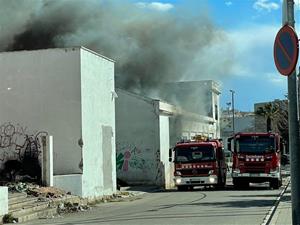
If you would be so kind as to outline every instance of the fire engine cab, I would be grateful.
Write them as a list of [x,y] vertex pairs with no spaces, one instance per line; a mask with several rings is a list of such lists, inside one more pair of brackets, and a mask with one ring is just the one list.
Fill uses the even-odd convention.
[[271,188],[278,189],[281,185],[282,181],[281,174],[281,167],[280,163],[281,149],[284,146],[281,142],[281,137],[276,133],[267,132],[269,133],[238,133],[234,135],[228,139],[228,149],[232,151],[233,164],[232,165],[232,173],[233,183],[236,188],[248,187],[250,183],[254,183],[269,182]]
[[227,164],[226,164],[223,146],[221,141],[216,139],[209,140],[198,139],[194,141],[188,141],[177,143],[173,151],[173,155],[171,151],[169,159],[171,162],[174,155],[174,180],[178,190],[185,190],[189,188],[193,188],[195,186],[207,186],[224,187],[226,183]]

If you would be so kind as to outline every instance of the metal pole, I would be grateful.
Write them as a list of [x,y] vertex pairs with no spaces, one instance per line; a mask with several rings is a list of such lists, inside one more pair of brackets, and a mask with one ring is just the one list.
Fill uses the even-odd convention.
[[232,90],[230,90],[230,91],[232,95],[232,121],[233,135],[234,135],[235,131],[235,127],[234,114],[235,116],[234,107],[234,93],[236,93]]
[[[289,149],[291,157],[291,188],[292,210],[292,225],[300,225],[300,179],[299,175],[300,167],[300,162],[299,139],[299,130],[298,109],[298,105],[297,82],[296,69],[288,78],[288,93],[289,125]],[[295,23],[294,18],[294,0],[283,0],[283,25],[287,24],[293,27]]]

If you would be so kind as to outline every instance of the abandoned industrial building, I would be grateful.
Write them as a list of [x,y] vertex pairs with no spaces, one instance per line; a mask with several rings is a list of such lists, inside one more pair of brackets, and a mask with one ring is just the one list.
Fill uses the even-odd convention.
[[[13,173],[6,174],[9,170],[9,164],[19,164],[20,170],[44,185],[57,187],[76,195],[91,199],[115,193],[117,185],[117,178],[129,184],[157,185],[167,189],[173,187],[173,167],[169,160],[169,149],[182,139],[191,139],[197,135],[202,135],[215,138],[220,136],[220,110],[219,103],[220,87],[216,82],[208,80],[204,81],[166,83],[160,99],[153,99],[147,96],[143,96],[115,87],[114,68],[114,61],[97,53],[83,47],[74,47],[26,51],[4,52],[0,54],[1,77],[0,88],[1,115],[0,120],[1,129],[0,150],[0,161],[1,181],[4,185],[0,187],[0,215],[4,215],[8,210],[7,204],[8,192],[4,181],[15,178]],[[29,165],[36,165],[28,170]]]

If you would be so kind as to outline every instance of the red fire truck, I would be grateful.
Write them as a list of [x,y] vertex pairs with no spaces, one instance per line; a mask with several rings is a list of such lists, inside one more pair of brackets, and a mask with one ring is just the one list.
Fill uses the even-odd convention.
[[282,180],[281,175],[281,167],[280,163],[281,151],[283,144],[281,141],[281,136],[276,133],[238,133],[228,139],[228,149],[232,151],[233,162],[232,167],[232,173],[233,183],[236,188],[244,188],[249,186],[249,183],[256,183],[269,182],[271,188],[278,189],[281,185]]
[[[174,174],[174,180],[178,190],[186,190],[195,186],[207,186],[224,187],[226,183],[226,179],[227,167],[225,160],[224,150],[221,141],[217,140],[197,140],[195,141],[177,143],[174,149],[173,148],[175,169]],[[170,161],[172,161],[172,152],[170,152]]]

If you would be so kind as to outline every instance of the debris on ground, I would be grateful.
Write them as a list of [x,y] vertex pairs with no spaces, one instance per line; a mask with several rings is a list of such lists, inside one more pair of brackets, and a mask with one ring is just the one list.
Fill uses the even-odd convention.
[[42,198],[51,198],[49,199],[56,198],[60,198],[66,196],[70,194],[63,190],[55,187],[42,187],[34,183],[28,183],[18,182],[16,183],[11,182],[6,184],[7,188],[8,187],[9,192],[14,192],[25,193],[32,196]]
[[5,214],[2,219],[2,222],[5,223],[17,223],[17,219],[15,217],[14,218],[10,212],[9,214]]
[[10,183],[6,183],[5,186],[7,186],[9,191],[12,192],[26,193],[31,189],[33,189],[38,187],[40,186],[34,183],[15,182],[8,182]]
[[[132,201],[136,199],[137,193],[129,191],[117,191],[117,193],[92,200],[73,195],[71,193],[55,187],[43,187],[35,183],[15,182],[8,182],[3,185],[8,186],[9,192],[13,192],[26,193],[27,195],[37,197],[39,202],[40,201],[48,202],[48,207],[53,208],[57,208],[57,212],[61,215],[68,213],[80,212],[90,210],[93,205],[100,204],[111,202]],[[11,215],[7,214],[5,219],[11,223],[14,223],[14,219]]]
[[77,212],[89,210],[90,208],[87,204],[83,204],[76,202],[75,203],[69,202],[63,202],[58,205],[58,212],[59,214],[66,213]]
[[37,197],[42,198],[62,198],[62,197],[67,195],[67,191],[66,193],[65,191],[55,187],[34,187],[36,188],[32,188],[28,189],[27,194]]

